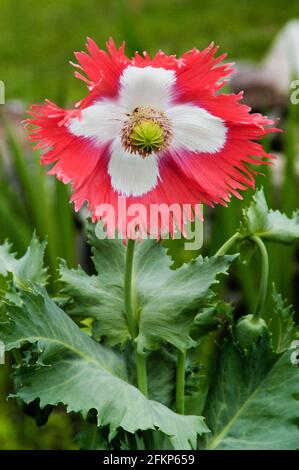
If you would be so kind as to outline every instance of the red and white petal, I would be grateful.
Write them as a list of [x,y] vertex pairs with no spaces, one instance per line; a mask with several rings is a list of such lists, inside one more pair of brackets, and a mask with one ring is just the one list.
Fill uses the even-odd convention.
[[143,159],[140,155],[127,152],[123,147],[119,137],[113,141],[111,148],[111,155],[108,166],[108,172],[111,178],[111,184],[113,189],[123,196],[140,196],[149,192],[156,186],[159,176],[159,169],[157,161],[157,157],[153,154]]
[[[175,224],[177,229],[184,231],[184,222],[186,218],[192,220],[200,202],[209,204],[209,198],[193,180],[187,180],[179,167],[169,155],[165,155],[163,159],[158,159],[160,176],[156,186],[153,190],[139,197],[131,197],[127,198],[127,208],[132,204],[140,204],[146,209],[145,213],[147,217],[142,223],[142,227],[151,230],[152,235],[155,236],[155,230],[160,233],[167,232],[172,233]],[[182,210],[177,212],[182,215],[176,218],[176,209],[185,204],[188,205],[188,209],[193,208],[184,215]],[[154,218],[150,216],[153,214],[153,209],[158,211],[160,215],[157,227],[153,226]]]
[[116,48],[111,37],[107,43],[108,54],[106,51],[100,49],[92,39],[88,38],[86,46],[88,53],[84,52],[78,52],[74,54],[79,63],[80,64],[71,64],[80,69],[85,73],[87,77],[83,76],[81,73],[75,72],[75,76],[88,84],[89,95],[81,101],[80,106],[85,107],[102,97],[115,97],[118,92],[118,88],[119,78],[122,72],[132,61],[128,58],[127,58],[124,52],[124,42],[119,49]]
[[93,220],[95,220],[96,209],[99,205],[107,203],[113,203],[113,207],[117,207],[112,196],[114,192],[111,187],[111,181],[107,171],[108,158],[109,156],[108,149],[104,148],[99,152],[99,157],[95,166],[89,173],[87,177],[82,181],[80,185],[76,185],[75,190],[70,200],[74,203],[76,211],[80,210],[83,205],[87,202],[88,208],[91,212]]
[[39,142],[38,147],[42,147],[44,152],[41,161],[44,164],[55,164],[52,168],[49,173],[58,176],[56,177],[65,183],[72,182],[74,188],[79,187],[89,176],[93,172],[102,156],[107,146],[103,145],[102,146],[96,145],[91,140],[76,136],[69,132],[68,126],[74,115],[80,116],[80,111],[66,111],[51,102],[48,102],[44,105],[33,106],[30,113],[33,117],[26,122],[35,128],[31,129],[30,140]]
[[86,108],[81,111],[79,116],[71,120],[68,127],[69,131],[74,135],[79,137],[92,138],[95,143],[100,144],[107,143],[114,139],[116,135],[119,135],[123,124],[123,120],[125,116],[125,110],[115,100],[103,99]]
[[178,102],[194,102],[195,97],[199,99],[207,95],[215,96],[215,92],[219,91],[223,86],[226,83],[224,79],[233,72],[232,63],[220,63],[226,58],[226,54],[215,57],[218,47],[212,44],[205,49],[201,51],[194,49],[185,53],[178,61],[177,74],[177,81],[176,86],[178,94]]
[[227,140],[225,145],[222,150],[214,154],[189,152],[187,151],[175,152],[170,150],[171,157],[180,170],[184,175],[184,179],[192,181],[205,193],[212,204],[219,203],[228,202],[230,198],[230,194],[234,194],[236,197],[241,198],[238,190],[244,190],[248,187],[254,187],[254,177],[255,171],[247,167],[247,163],[260,164],[270,163],[272,156],[266,153],[261,144],[251,140],[261,137],[259,133],[264,131],[256,126],[230,124],[227,133]]
[[174,70],[167,70],[163,68],[155,68],[150,66],[142,67],[143,68],[129,65],[123,72],[120,78],[120,89],[119,93],[120,99],[120,104],[130,112],[134,110],[137,107],[142,107],[144,106],[164,110],[168,108],[174,96],[175,74]]
[[203,108],[189,104],[183,104],[174,106],[167,110],[167,114],[172,124],[173,132],[171,147],[174,151],[187,150],[195,152],[216,153],[224,147],[226,140],[227,129],[223,120],[211,114]]

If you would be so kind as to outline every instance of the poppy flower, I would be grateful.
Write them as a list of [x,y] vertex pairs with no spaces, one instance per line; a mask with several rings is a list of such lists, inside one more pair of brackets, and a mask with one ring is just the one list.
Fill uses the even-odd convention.
[[[212,44],[202,51],[195,49],[185,53],[179,58],[159,51],[152,59],[146,51],[142,56],[137,52],[131,60],[125,54],[123,44],[118,50],[111,39],[107,43],[107,52],[100,49],[93,40],[87,39],[87,52],[79,52],[75,54],[78,64],[73,64],[78,70],[74,74],[88,84],[88,95],[71,110],[65,110],[47,100],[44,105],[33,105],[30,112],[31,116],[27,121],[31,129],[30,139],[39,142],[35,147],[43,149],[42,164],[54,164],[49,172],[66,184],[72,183],[73,194],[71,199],[77,212],[86,202],[94,220],[102,218],[101,205],[108,204],[115,208],[118,228],[122,224],[118,206],[118,197],[124,198],[127,206],[137,203],[142,204],[146,210],[143,222],[145,228],[149,226],[148,210],[152,204],[167,208],[174,204],[191,205],[195,210],[199,203],[210,205],[221,204],[226,205],[232,195],[241,198],[240,191],[254,186],[255,171],[247,165],[269,163],[272,158],[257,141],[268,133],[275,130],[271,120],[259,114],[251,114],[248,106],[240,103],[243,94],[226,94],[219,92],[225,83],[224,78],[233,72],[232,64],[222,62],[226,55],[215,56],[218,48]],[[158,229],[165,230],[165,218],[162,210]],[[195,216],[192,210],[187,217]]]

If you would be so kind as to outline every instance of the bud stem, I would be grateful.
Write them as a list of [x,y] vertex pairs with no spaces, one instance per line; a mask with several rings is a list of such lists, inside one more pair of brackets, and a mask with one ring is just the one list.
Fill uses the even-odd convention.
[[215,255],[216,256],[224,256],[226,253],[233,245],[237,240],[241,239],[241,235],[237,231],[233,236],[228,239],[218,250]]
[[269,264],[268,253],[264,243],[260,237],[254,236],[250,238],[258,247],[261,259],[261,272],[260,283],[257,300],[255,311],[253,315],[254,320],[258,321],[262,314],[264,309],[266,298],[268,286],[269,268]]
[[[261,271],[260,284],[255,311],[253,317],[253,321],[258,321],[262,314],[265,304],[268,286],[269,268],[268,252],[261,238],[257,236],[251,236],[250,239],[252,241],[256,244],[259,250],[261,258]],[[241,240],[243,238],[239,232],[236,232],[233,236],[228,239],[218,250],[214,256],[224,256],[237,240]]]

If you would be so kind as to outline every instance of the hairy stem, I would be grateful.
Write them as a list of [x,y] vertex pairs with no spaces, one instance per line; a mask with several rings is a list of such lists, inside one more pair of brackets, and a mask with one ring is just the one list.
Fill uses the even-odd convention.
[[136,348],[135,351],[136,362],[137,374],[137,384],[140,391],[146,396],[148,396],[147,376],[145,356],[137,352]]
[[224,256],[228,250],[232,247],[235,242],[241,238],[241,235],[237,231],[233,236],[228,239],[218,250],[215,255],[216,256]]
[[132,338],[135,339],[138,333],[138,329],[134,309],[133,286],[134,255],[135,241],[130,239],[127,242],[126,260],[125,269],[124,291],[125,301],[125,307],[129,329]]
[[[133,340],[137,337],[138,333],[138,324],[135,312],[134,299],[134,285],[133,281],[134,267],[134,255],[135,241],[130,239],[127,242],[126,262],[125,269],[124,294],[125,300],[125,307],[129,329],[131,336]],[[147,380],[145,356],[139,353],[134,344],[135,353],[135,357],[137,376],[137,384],[139,389],[144,395],[148,396],[147,384]]]
[[255,311],[252,317],[257,321],[261,316],[263,312],[265,304],[268,286],[269,268],[268,252],[262,240],[258,236],[254,236],[250,238],[258,247],[261,259],[261,272],[260,283]]

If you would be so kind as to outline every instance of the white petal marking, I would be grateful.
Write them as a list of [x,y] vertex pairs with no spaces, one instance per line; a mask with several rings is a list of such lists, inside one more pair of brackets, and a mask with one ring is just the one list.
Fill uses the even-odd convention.
[[171,146],[174,150],[187,149],[191,151],[197,152],[216,153],[224,147],[226,140],[227,129],[223,121],[219,118],[214,116],[204,109],[194,105],[183,104],[185,105],[176,105],[171,107],[167,110],[167,114],[173,125],[173,138]]
[[149,66],[143,68],[132,66],[128,66],[124,71],[120,79],[120,102],[122,106],[126,108],[129,112],[133,111],[136,107],[145,106],[151,107],[160,110],[164,110],[170,106],[174,91],[174,86],[176,79],[175,72],[172,70],[167,70],[163,68],[157,68]]
[[112,187],[122,195],[125,196],[140,196],[152,190],[157,184],[159,176],[159,169],[156,156],[154,154],[142,159],[138,154],[134,155],[124,150],[119,139],[116,139],[112,145],[112,152],[108,167],[108,172],[111,178]]
[[116,137],[120,133],[125,116],[123,108],[117,102],[107,99],[98,102],[82,110],[80,118],[75,118],[70,121],[69,128],[70,132],[77,136],[84,137],[93,137],[96,143],[105,143],[110,141]]

